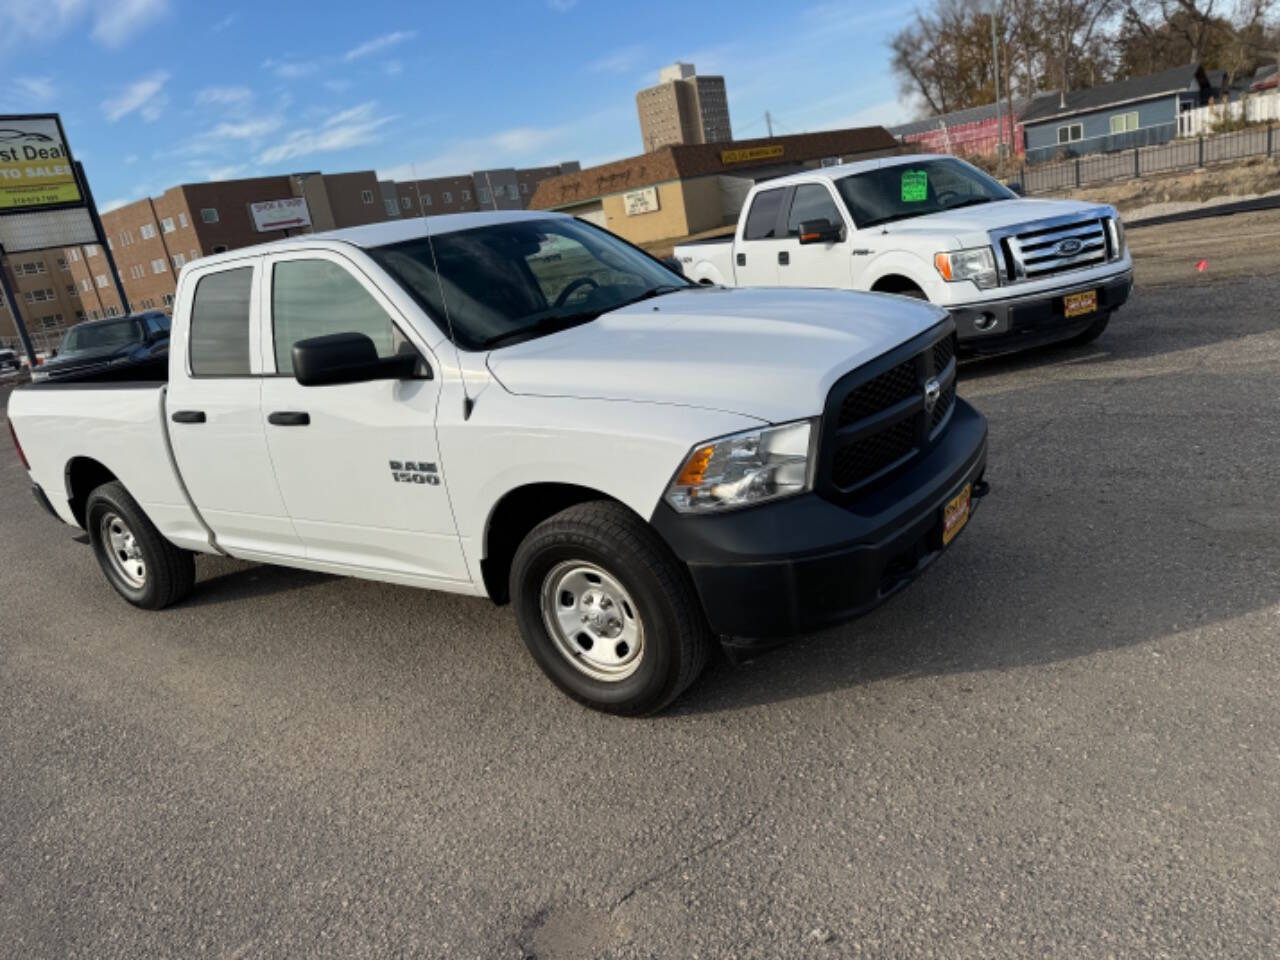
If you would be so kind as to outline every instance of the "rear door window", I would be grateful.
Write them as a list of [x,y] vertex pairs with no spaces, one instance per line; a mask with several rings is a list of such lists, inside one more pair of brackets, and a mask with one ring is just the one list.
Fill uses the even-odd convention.
[[253,267],[244,267],[208,274],[197,285],[191,309],[189,360],[192,375],[198,377],[233,377],[250,375],[250,308],[253,273]]
[[744,240],[757,240],[778,238],[777,227],[784,190],[783,188],[758,192],[751,206],[744,229]]

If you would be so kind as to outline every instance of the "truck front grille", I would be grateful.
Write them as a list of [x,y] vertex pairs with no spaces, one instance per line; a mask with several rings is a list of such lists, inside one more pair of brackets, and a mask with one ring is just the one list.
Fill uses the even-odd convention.
[[[955,401],[956,366],[954,325],[949,322],[902,353],[898,352],[842,378],[830,391],[824,423],[823,456],[824,490],[842,497],[864,490],[906,464],[937,440],[948,424]],[[928,400],[926,385],[936,379],[939,393],[932,403]]]
[[1113,257],[1108,218],[1094,218],[1033,229],[1000,238],[1000,254],[1007,272],[1013,281],[1033,280],[1073,270],[1082,269],[1104,263]]

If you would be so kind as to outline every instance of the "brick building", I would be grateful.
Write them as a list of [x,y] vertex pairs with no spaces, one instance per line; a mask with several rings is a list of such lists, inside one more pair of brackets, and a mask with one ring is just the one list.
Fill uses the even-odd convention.
[[716,143],[733,140],[724,77],[698,75],[693,64],[679,62],[660,71],[658,84],[638,92],[636,98],[643,148],[647,152],[671,145]]
[[[13,254],[4,258],[0,263],[19,302],[18,307],[37,350],[46,351],[56,347],[67,327],[89,316],[84,297],[88,296],[96,303],[96,294],[86,294],[81,290],[80,275],[87,276],[92,287],[93,281],[82,263],[78,264],[70,262],[63,251],[56,249]],[[17,349],[20,345],[16,326],[9,304],[0,296],[0,346]],[[102,264],[105,270],[105,258],[99,254],[92,265]]]

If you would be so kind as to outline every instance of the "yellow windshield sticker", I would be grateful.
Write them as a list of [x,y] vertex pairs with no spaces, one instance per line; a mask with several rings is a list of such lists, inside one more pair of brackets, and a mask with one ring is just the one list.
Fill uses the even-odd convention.
[[905,203],[912,203],[923,202],[927,200],[927,173],[922,170],[909,170],[903,172],[901,176],[901,201]]

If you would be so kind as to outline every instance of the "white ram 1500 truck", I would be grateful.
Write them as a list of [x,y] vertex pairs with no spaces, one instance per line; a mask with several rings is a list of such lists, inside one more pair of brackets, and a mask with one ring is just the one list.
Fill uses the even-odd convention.
[[748,195],[733,239],[715,238],[677,246],[674,253],[684,273],[695,282],[729,286],[776,286],[851,289],[913,296],[944,307],[954,319],[962,352],[995,353],[1060,341],[1089,342],[1104,332],[1112,313],[1126,301],[1132,285],[1132,265],[1119,215],[1112,206],[1061,200],[1026,199],[970,164],[950,156],[916,155],[888,157],[809,171],[757,184]]
[[939,308],[894,298],[811,291],[700,288],[601,228],[561,215],[516,212],[450,215],[307,236],[205,258],[183,268],[177,291],[166,382],[54,382],[18,388],[9,402],[10,426],[40,503],[65,522],[84,528],[110,585],[134,605],[158,610],[194,588],[193,553],[210,553],[511,601],[530,654],[561,689],[593,707],[622,714],[657,711],[694,680],[717,639],[740,650],[848,619],[876,605],[915,578],[957,535],[985,490],[986,422],[955,393],[954,323]]

